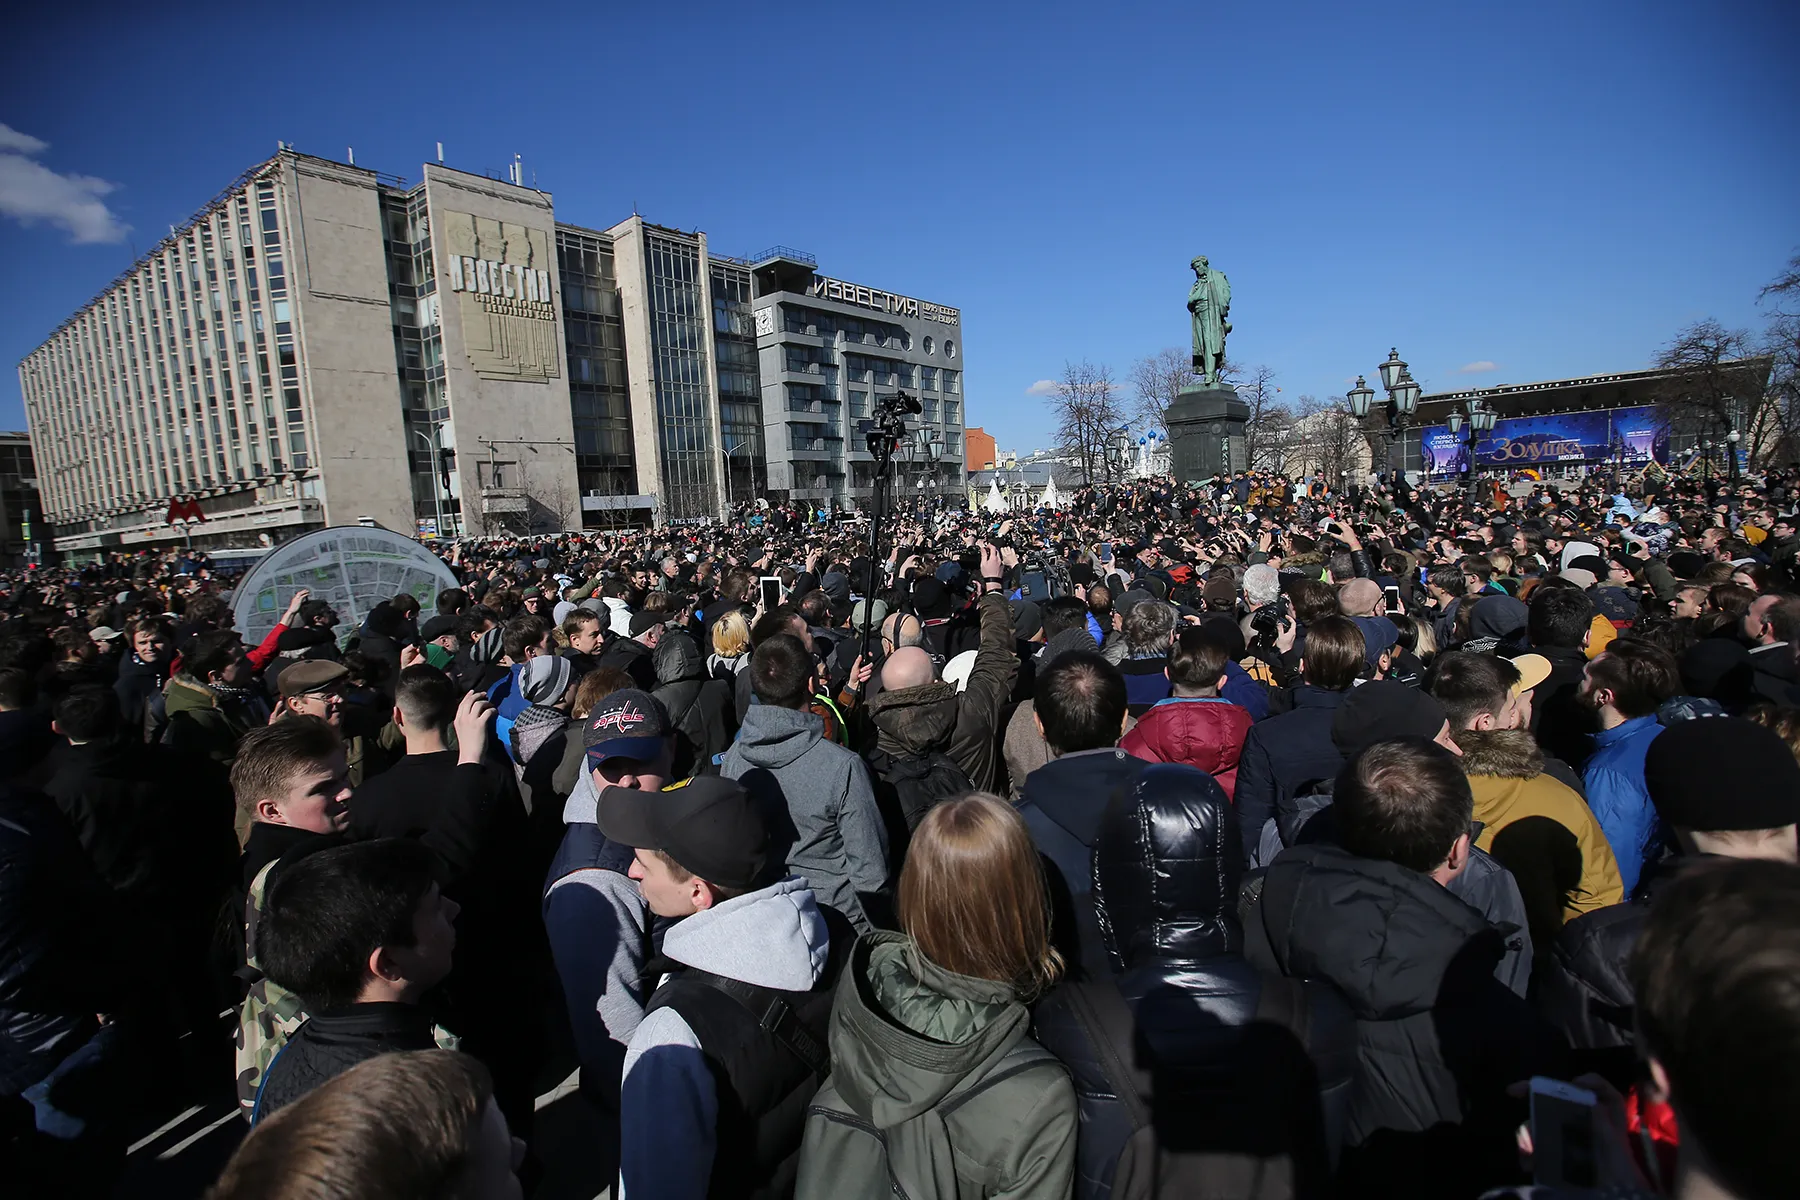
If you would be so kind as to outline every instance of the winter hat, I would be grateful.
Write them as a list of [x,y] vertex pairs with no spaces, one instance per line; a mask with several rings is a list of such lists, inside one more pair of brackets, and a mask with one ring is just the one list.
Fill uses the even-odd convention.
[[501,629],[497,625],[478,636],[470,650],[470,658],[476,665],[491,665],[500,659],[502,644]]
[[1089,631],[1082,625],[1062,632],[1050,639],[1036,661],[1037,671],[1046,670],[1058,657],[1075,652],[1095,652],[1099,648]]
[[1368,682],[1353,689],[1335,711],[1331,734],[1334,745],[1346,758],[1353,757],[1377,742],[1408,736],[1436,739],[1448,720],[1445,711],[1437,700],[1421,690],[1395,680]]
[[1683,690],[1690,695],[1714,699],[1733,706],[1750,702],[1754,680],[1754,667],[1747,649],[1733,637],[1708,637],[1700,640],[1683,652],[1678,663]]
[[1570,567],[1563,569],[1560,573],[1560,577],[1574,583],[1583,590],[1593,587],[1597,581],[1597,577],[1594,572],[1581,568]]
[[564,696],[572,677],[572,669],[568,660],[558,655],[539,655],[525,664],[520,673],[519,687],[521,696],[531,705],[554,706]]
[[889,612],[887,604],[879,599],[872,601],[858,600],[850,608],[850,628],[859,631],[865,627],[865,610],[873,609],[867,615],[867,625],[878,628],[885,619]]
[[1015,639],[1029,641],[1036,637],[1042,628],[1041,611],[1036,603],[1023,599],[1010,601],[1013,617]]
[[913,609],[922,620],[945,618],[950,615],[951,603],[944,584],[934,577],[915,580],[912,590]]
[[1660,816],[1674,827],[1703,832],[1718,832],[1773,829],[1800,823],[1800,764],[1779,734],[1752,721],[1735,717],[1715,717],[1681,722],[1662,731],[1649,746],[1644,768],[1645,785]]
[[1525,628],[1528,621],[1528,605],[1514,597],[1499,594],[1480,597],[1471,610],[1471,637],[1487,637],[1503,639]]
[[1671,553],[1668,558],[1668,566],[1671,573],[1679,579],[1691,579],[1704,567],[1706,560],[1702,555],[1691,551],[1682,550]]

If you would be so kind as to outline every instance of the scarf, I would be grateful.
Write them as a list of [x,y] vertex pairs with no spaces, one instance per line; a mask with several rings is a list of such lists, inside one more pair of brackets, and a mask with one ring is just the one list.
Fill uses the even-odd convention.
[[570,722],[568,714],[559,709],[540,705],[531,705],[522,711],[515,720],[509,733],[512,756],[521,776],[525,765],[542,745],[546,741]]

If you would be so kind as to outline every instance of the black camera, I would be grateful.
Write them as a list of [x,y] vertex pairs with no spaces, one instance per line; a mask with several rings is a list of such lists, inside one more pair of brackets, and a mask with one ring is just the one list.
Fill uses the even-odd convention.
[[1272,648],[1280,634],[1284,620],[1291,620],[1291,602],[1285,595],[1252,611],[1250,619],[1254,633],[1253,644],[1260,648]]

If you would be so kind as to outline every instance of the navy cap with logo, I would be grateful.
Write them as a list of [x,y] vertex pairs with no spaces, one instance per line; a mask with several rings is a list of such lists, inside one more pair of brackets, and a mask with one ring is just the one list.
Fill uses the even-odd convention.
[[590,770],[609,757],[620,757],[649,760],[660,754],[670,733],[669,723],[661,705],[646,693],[633,689],[623,689],[605,697],[593,708],[584,726],[583,743]]
[[769,828],[762,811],[740,783],[717,776],[702,776],[662,792],[646,792],[610,786],[598,797],[597,824],[604,837],[621,845],[662,852],[689,873],[713,884],[744,891],[760,886],[768,860]]

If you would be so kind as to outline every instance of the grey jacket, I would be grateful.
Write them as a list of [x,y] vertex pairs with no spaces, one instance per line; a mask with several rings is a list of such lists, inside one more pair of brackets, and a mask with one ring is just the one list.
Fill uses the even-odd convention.
[[788,827],[772,829],[771,856],[783,854],[789,872],[806,878],[821,904],[834,907],[865,933],[874,927],[868,908],[871,904],[882,914],[888,906],[889,876],[886,835],[864,762],[855,753],[824,740],[822,720],[813,713],[760,704],[748,707],[738,739],[724,756],[721,775],[739,781],[774,812],[785,812]]

